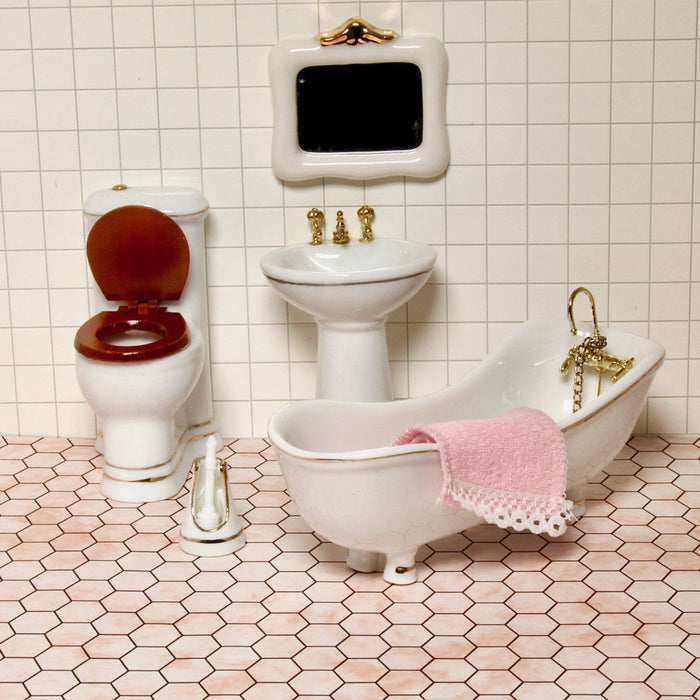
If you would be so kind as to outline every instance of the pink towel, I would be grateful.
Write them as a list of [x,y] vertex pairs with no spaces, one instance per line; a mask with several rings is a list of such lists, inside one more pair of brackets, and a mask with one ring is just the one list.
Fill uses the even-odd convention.
[[522,407],[495,418],[411,426],[394,441],[394,445],[431,442],[437,445],[441,457],[443,476],[443,486],[439,502],[447,506],[468,508],[490,523],[519,530],[528,529],[535,533],[562,534],[573,519],[573,505],[564,495],[567,472],[567,459],[563,437],[555,422],[542,411]]

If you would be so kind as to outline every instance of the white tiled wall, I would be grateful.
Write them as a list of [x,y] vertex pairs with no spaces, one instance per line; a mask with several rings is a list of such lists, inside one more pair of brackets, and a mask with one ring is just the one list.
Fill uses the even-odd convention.
[[[510,328],[529,317],[564,317],[567,294],[577,284],[590,286],[597,298],[601,320],[662,341],[669,353],[638,429],[653,432],[700,432],[700,225],[696,173],[698,0],[517,0],[337,1],[199,0],[0,0],[0,379],[0,433],[92,435],[95,424],[74,379],[72,337],[89,314],[81,204],[89,192],[116,184],[186,184],[201,189],[212,205],[207,235],[213,376],[217,415],[227,436],[264,435],[268,414],[287,401],[314,395],[315,328],[308,317],[285,306],[266,285],[257,264],[266,249],[308,238],[307,208],[345,209],[351,226],[355,208],[366,202],[376,207],[376,235],[422,239],[436,246],[440,260],[431,281],[415,300],[392,316],[388,330],[394,380],[398,396],[418,395],[441,387],[469,371]],[[266,64],[268,49],[281,38],[307,37],[356,15],[404,34],[426,32],[445,40],[449,58],[448,114],[452,160],[445,176],[431,182],[397,180],[361,183],[330,181],[282,185],[270,170],[271,108]],[[380,101],[357,95],[343,104],[319,104],[332,119],[333,110],[377,109]]]

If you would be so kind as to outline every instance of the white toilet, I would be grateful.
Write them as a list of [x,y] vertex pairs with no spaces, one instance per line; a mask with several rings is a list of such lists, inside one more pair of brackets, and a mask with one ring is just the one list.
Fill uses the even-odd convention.
[[99,419],[102,428],[97,444],[105,460],[101,489],[107,498],[132,502],[160,500],[176,494],[183,485],[193,460],[206,454],[205,438],[214,434],[219,448],[222,442],[214,421],[208,353],[204,222],[209,206],[200,193],[188,188],[128,188],[121,186],[90,195],[83,210],[90,229],[87,244],[87,256],[96,285],[95,304],[98,313],[81,326],[75,337],[77,378],[83,394]]

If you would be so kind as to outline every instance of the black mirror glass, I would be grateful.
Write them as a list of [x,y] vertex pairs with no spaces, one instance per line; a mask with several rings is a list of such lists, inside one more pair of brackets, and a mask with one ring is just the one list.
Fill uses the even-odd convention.
[[380,62],[372,63],[306,66],[297,73],[296,85],[298,145],[302,151],[320,153],[401,151],[419,148],[423,140],[423,91],[421,71],[416,64],[403,62]]

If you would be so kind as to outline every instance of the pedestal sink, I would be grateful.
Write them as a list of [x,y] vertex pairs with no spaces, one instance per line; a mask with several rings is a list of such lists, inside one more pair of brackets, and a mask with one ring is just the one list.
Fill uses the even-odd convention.
[[325,243],[319,245],[301,244],[270,251],[261,260],[261,268],[270,283],[287,302],[313,316],[318,326],[317,397],[355,401],[387,401],[393,398],[385,331],[385,323],[390,313],[415,295],[428,279],[436,260],[436,251],[425,243],[398,239],[376,239],[371,242],[352,241],[344,245]]

